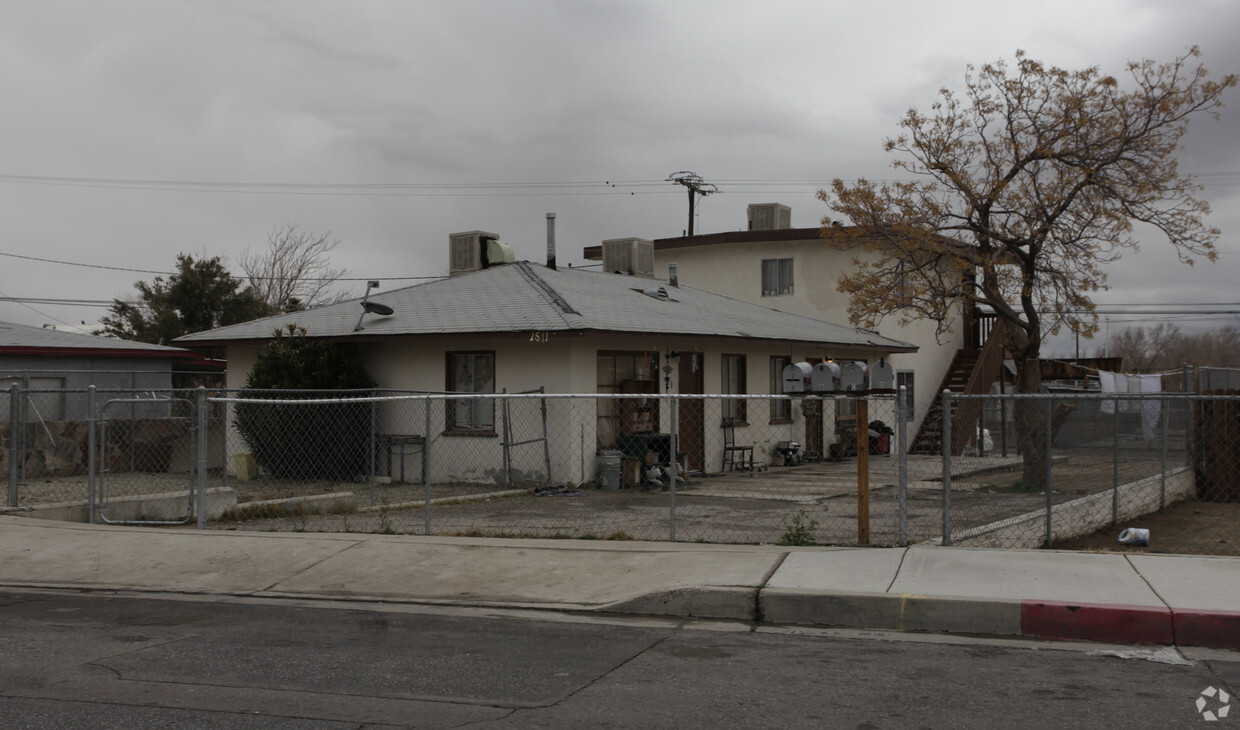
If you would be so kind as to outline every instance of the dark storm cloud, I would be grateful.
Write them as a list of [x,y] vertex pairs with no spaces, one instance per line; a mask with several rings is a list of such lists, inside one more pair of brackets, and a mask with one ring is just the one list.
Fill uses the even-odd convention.
[[[267,231],[289,222],[342,237],[337,263],[362,279],[443,273],[449,232],[479,228],[501,233],[523,258],[541,259],[547,211],[557,211],[561,262],[579,260],[580,248],[609,237],[678,235],[687,223],[683,190],[661,180],[672,171],[693,169],[711,181],[813,181],[778,187],[730,184],[700,205],[699,231],[741,229],[748,202],[792,204],[794,226],[813,226],[827,211],[811,196],[832,177],[892,177],[882,145],[908,107],[928,108],[940,86],[959,88],[967,66],[1010,57],[1016,49],[1068,69],[1095,64],[1120,76],[1126,58],[1166,59],[1198,43],[1216,73],[1240,71],[1240,53],[1226,36],[1240,24],[1240,8],[1226,2],[1044,2],[1039,11],[978,0],[854,4],[784,1],[765,3],[546,0],[435,2],[81,2],[12,4],[0,29],[0,80],[6,90],[6,113],[0,116],[1,174],[224,182],[409,183],[432,187],[378,195],[351,188],[331,195],[237,190],[188,192],[153,186],[112,187],[1,183],[0,210],[10,251],[36,250],[47,258],[144,269],[167,269],[179,251],[236,257],[263,244]],[[0,270],[0,293],[42,296],[106,298],[127,294],[142,275],[5,259]],[[1114,269],[1117,298],[1127,286],[1181,299],[1220,287],[1236,270],[1230,262],[1181,272],[1152,244]],[[1240,110],[1226,110],[1221,121],[1195,120],[1183,156],[1184,170],[1240,173]],[[445,183],[645,180],[657,185],[638,189],[572,188],[550,197],[531,189],[461,192]],[[1207,187],[1226,251],[1236,251],[1237,185]],[[0,318],[29,324],[96,318],[102,311],[45,307],[36,312],[5,302]]]

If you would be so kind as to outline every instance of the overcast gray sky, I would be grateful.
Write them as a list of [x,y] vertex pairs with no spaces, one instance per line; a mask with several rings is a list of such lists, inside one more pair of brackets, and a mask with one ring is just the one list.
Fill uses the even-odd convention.
[[[497,232],[523,259],[543,260],[547,212],[556,212],[559,261],[581,263],[581,248],[614,237],[680,235],[687,225],[687,196],[667,174],[692,169],[721,190],[701,203],[695,229],[702,233],[742,229],[749,202],[782,202],[792,207],[794,227],[814,226],[828,211],[813,195],[833,177],[885,179],[895,176],[882,145],[908,107],[928,108],[940,86],[961,87],[966,65],[1011,58],[1015,50],[1068,69],[1094,65],[1120,76],[1128,59],[1169,60],[1197,43],[1214,75],[1240,71],[1240,4],[1229,0],[1045,0],[1039,3],[961,0],[879,2],[675,0],[232,1],[0,1],[0,67],[5,107],[0,116],[0,297],[106,300],[129,295],[143,273],[35,261],[23,256],[119,269],[169,271],[178,252],[223,257],[234,266],[244,249],[260,249],[271,229],[291,223],[342,238],[333,260],[357,279],[378,278],[386,290],[446,271],[448,233],[476,229]],[[1188,269],[1155,239],[1111,269],[1113,289],[1100,302],[1240,302],[1235,284],[1240,263],[1240,94],[1232,92],[1222,120],[1195,119],[1181,159],[1181,169],[1199,175],[1222,233],[1219,263]],[[0,301],[0,320],[33,325],[95,323],[105,308]],[[1240,320],[1234,316],[1175,320],[1187,329]],[[347,286],[360,297],[363,281]]]

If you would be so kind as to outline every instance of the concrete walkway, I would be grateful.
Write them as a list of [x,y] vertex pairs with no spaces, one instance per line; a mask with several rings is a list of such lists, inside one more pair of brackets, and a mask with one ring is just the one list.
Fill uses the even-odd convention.
[[835,626],[1240,649],[1240,558],[985,550],[933,547],[889,548],[797,548],[741,545],[427,537],[362,534],[253,533],[94,526],[17,517],[0,517],[0,586],[21,587],[489,606],[728,619],[791,625]]

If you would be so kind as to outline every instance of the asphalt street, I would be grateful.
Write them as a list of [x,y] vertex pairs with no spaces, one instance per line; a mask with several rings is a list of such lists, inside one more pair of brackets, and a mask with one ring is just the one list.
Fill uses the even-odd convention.
[[[1224,689],[1237,716],[1221,718],[1216,727],[1239,722],[1240,653],[1217,650],[1122,646],[865,631],[758,627],[746,622],[596,616],[507,609],[415,606],[331,601],[182,597],[8,589],[0,593],[0,725],[6,728],[93,728],[620,727],[667,728],[772,727],[1006,727],[1159,728],[1204,726],[1196,702],[1206,688]],[[1217,693],[1206,699],[1205,711],[1219,712],[1224,706]]]

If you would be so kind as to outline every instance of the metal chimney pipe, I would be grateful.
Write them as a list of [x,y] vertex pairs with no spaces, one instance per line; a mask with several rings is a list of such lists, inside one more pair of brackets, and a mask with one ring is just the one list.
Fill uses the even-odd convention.
[[672,261],[668,266],[668,274],[669,284],[674,287],[678,287],[678,264]]
[[555,241],[555,225],[556,213],[551,212],[546,214],[547,226],[547,268],[554,270],[557,268],[556,264]]

